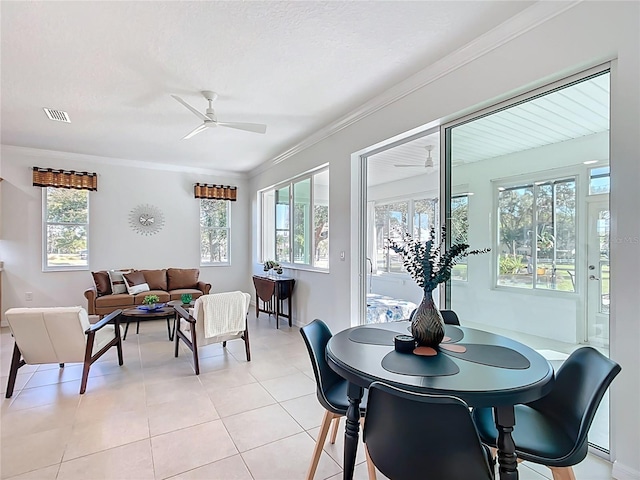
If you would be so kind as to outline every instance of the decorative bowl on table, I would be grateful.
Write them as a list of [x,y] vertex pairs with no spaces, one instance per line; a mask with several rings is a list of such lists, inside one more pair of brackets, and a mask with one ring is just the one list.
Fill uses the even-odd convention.
[[148,311],[153,311],[158,310],[164,307],[166,305],[163,303],[156,303],[154,304],[149,304],[139,305],[137,308],[141,310]]

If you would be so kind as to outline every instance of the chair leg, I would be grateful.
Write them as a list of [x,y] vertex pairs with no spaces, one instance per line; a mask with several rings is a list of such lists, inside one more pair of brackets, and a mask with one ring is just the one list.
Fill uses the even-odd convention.
[[247,361],[249,362],[251,361],[250,346],[249,338],[248,325],[244,332],[243,339],[245,343],[245,350]]
[[327,410],[324,414],[318,435],[311,462],[306,478],[306,480],[313,480],[321,456],[328,431],[332,420],[338,416]]
[[21,365],[21,353],[16,343],[14,347],[7,385],[6,393],[5,397],[10,398],[13,393],[15,384],[17,377],[17,372]]
[[553,480],[576,480],[572,467],[548,467],[551,469]]
[[225,341],[223,341],[222,344],[223,348],[227,348],[226,347],[227,342]]
[[[368,449],[365,442],[364,448],[367,465],[368,477],[369,480],[376,480],[376,469],[374,464],[369,454]],[[365,418],[362,416],[360,421],[362,430],[364,431]]]
[[332,423],[332,429],[331,433],[330,442],[331,444],[335,444],[336,439],[339,426],[340,420],[341,417],[335,417]]
[[192,339],[192,347],[195,375],[199,375],[200,371],[199,370],[199,361],[198,356],[197,339],[195,325],[192,325],[190,330]]
[[89,372],[92,361],[92,355],[93,347],[95,336],[95,332],[92,332],[87,335],[87,339],[82,377],[80,390],[80,394],[84,394],[86,390],[86,386]]

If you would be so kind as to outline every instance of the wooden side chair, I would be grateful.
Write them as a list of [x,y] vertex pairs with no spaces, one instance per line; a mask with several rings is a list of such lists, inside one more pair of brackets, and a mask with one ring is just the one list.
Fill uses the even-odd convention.
[[49,307],[47,308],[11,308],[5,314],[15,342],[7,386],[6,398],[10,398],[13,393],[18,369],[26,364],[30,365],[56,363],[63,367],[65,363],[84,363],[80,393],[84,395],[91,365],[112,347],[117,347],[119,365],[123,365],[122,345],[120,321],[121,310],[116,310],[93,325],[89,322],[87,311],[81,307]]
[[174,338],[175,342],[175,357],[178,357],[180,339],[193,353],[194,371],[197,376],[200,372],[198,354],[198,347],[204,346],[215,343],[221,343],[225,348],[228,340],[241,339],[245,342],[245,350],[247,361],[251,361],[248,322],[247,317],[251,297],[249,293],[239,292],[225,292],[215,294],[203,295],[196,300],[193,308],[187,311],[179,305],[175,306],[176,316],[176,322]]

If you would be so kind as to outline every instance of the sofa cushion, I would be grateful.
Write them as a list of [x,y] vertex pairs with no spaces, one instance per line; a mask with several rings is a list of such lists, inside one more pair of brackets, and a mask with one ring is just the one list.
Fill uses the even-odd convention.
[[167,303],[170,299],[170,295],[166,291],[158,290],[152,290],[137,294],[132,296],[135,305],[139,305],[143,304],[144,298],[149,295],[157,295],[159,299],[158,302],[163,303]]
[[99,271],[97,272],[92,272],[93,279],[97,294],[99,296],[112,294],[111,285],[110,279],[107,271]]
[[145,281],[149,286],[151,290],[158,290],[167,291],[167,269],[159,269],[157,270],[140,270],[139,272],[143,274]]
[[134,271],[130,273],[123,274],[124,279],[128,287],[130,286],[139,285],[145,283],[147,283],[145,277],[143,273],[139,271]]
[[167,277],[168,283],[167,290],[171,291],[181,289],[193,289],[197,288],[199,273],[199,269],[181,269],[169,268],[167,271]]
[[181,300],[181,294],[192,294],[192,300],[195,300],[203,294],[201,290],[197,289],[177,289],[168,292],[170,296],[170,300]]
[[109,270],[108,272],[111,284],[112,294],[118,294],[127,293],[126,285],[125,284],[123,274],[130,273],[130,270]]
[[103,307],[131,308],[134,304],[134,297],[130,295],[125,293],[126,294],[114,294],[102,296],[97,298],[95,302],[96,308]]
[[149,292],[151,290],[150,289],[147,283],[143,283],[141,284],[129,286],[127,283],[127,290],[128,294],[133,295],[134,295],[145,292]]

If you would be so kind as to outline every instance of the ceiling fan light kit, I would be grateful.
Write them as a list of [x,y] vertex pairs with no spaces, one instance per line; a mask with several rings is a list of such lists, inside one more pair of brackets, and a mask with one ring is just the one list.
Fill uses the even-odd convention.
[[208,107],[204,113],[198,110],[176,95],[171,95],[172,97],[199,118],[203,123],[187,134],[181,139],[188,139],[204,131],[208,128],[221,126],[262,134],[266,133],[266,125],[262,124],[235,122],[219,122],[215,114],[212,104],[218,97],[217,93],[208,90],[200,92],[208,102]]

